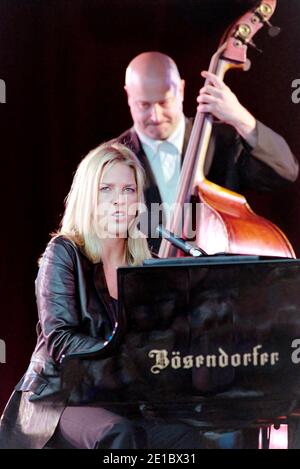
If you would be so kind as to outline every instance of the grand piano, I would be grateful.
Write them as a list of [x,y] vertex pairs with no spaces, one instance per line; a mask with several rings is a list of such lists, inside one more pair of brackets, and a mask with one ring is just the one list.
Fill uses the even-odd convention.
[[119,307],[118,323],[103,352],[101,369],[103,377],[97,400],[106,404],[110,402],[128,409],[137,405],[146,418],[157,415],[172,421],[180,422],[206,430],[249,428],[265,429],[288,422],[289,418],[297,413],[300,386],[300,260],[294,259],[232,255],[194,258],[152,259],[140,267],[118,268]]

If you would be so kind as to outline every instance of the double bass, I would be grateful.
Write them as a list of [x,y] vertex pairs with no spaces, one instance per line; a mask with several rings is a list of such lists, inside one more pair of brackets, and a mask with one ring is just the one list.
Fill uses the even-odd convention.
[[[186,239],[191,239],[190,232],[193,231],[193,242],[209,254],[214,254],[218,252],[295,258],[295,253],[289,241],[283,232],[274,224],[268,220],[254,213],[248,204],[244,196],[213,183],[206,179],[204,171],[208,147],[212,131],[213,121],[212,115],[198,111],[196,115],[182,168],[175,208],[167,229],[177,236]],[[269,21],[276,8],[276,0],[263,0],[256,6],[239,18],[225,33],[218,49],[211,59],[209,70],[223,80],[226,72],[231,69],[238,69],[247,70],[249,63],[247,56],[247,51],[249,44],[253,44],[252,39],[256,32],[266,24],[270,27],[270,35],[277,34],[279,28],[273,27]],[[168,242],[167,238],[163,238],[160,246],[159,257],[174,257],[182,255],[176,247]]]

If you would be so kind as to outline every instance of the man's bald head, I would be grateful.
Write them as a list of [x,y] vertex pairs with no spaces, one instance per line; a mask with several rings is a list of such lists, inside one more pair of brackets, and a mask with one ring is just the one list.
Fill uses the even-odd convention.
[[171,84],[178,85],[181,80],[177,66],[173,60],[168,56],[159,52],[144,52],[135,57],[129,64],[126,70],[125,81],[125,87],[135,85],[138,83],[146,81],[153,82],[158,81],[163,82],[166,84]]
[[146,52],[137,56],[131,61],[126,70],[125,83],[125,87],[128,97],[128,101],[135,127],[140,131],[151,138],[160,140],[167,139],[176,128],[183,114],[182,109],[184,86],[184,82],[180,77],[177,66],[173,60],[166,55],[159,52]]

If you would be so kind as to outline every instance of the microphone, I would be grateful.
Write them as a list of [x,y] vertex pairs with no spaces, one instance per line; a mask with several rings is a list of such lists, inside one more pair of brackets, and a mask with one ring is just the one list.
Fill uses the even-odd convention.
[[183,239],[181,238],[176,237],[173,233],[168,230],[161,225],[158,225],[156,229],[157,233],[168,240],[169,242],[187,254],[193,256],[193,257],[208,256],[208,255],[205,251],[198,247],[196,247],[192,245]]

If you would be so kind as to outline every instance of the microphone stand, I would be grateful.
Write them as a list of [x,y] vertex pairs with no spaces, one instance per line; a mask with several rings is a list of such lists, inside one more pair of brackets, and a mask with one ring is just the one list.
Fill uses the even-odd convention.
[[172,244],[181,250],[185,253],[193,257],[208,256],[210,255],[207,253],[202,249],[198,247],[192,245],[183,239],[175,236],[174,233],[171,232],[162,226],[162,225],[158,225],[156,229],[157,233],[166,239]]

